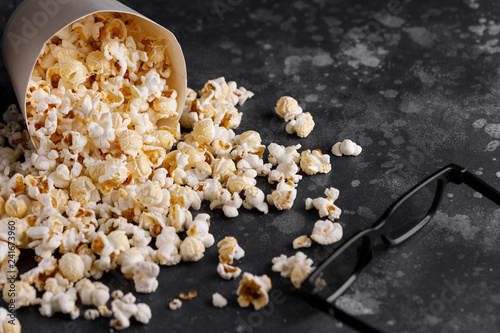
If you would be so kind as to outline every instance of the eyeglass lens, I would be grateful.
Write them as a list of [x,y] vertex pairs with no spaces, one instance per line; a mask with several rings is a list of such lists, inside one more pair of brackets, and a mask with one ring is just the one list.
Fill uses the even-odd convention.
[[364,257],[364,253],[368,250],[366,239],[360,237],[353,243],[343,251],[338,254],[325,268],[320,276],[316,279],[315,284],[319,296],[326,299],[340,288],[341,288],[346,281],[353,275],[361,258]]
[[386,225],[391,231],[385,236],[392,240],[397,239],[412,231],[417,225],[426,218],[431,209],[438,190],[439,179],[434,179],[404,201],[389,217],[386,222]]

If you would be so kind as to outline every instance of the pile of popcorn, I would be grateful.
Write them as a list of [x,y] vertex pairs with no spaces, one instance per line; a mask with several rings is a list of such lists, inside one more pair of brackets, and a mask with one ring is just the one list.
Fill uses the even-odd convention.
[[[257,132],[251,130],[237,135],[233,130],[239,126],[243,114],[236,109],[254,94],[221,77],[208,81],[198,94],[189,87],[182,117],[177,114],[177,92],[166,85],[171,71],[165,40],[153,37],[138,28],[133,19],[123,14],[99,13],[85,18],[62,30],[45,45],[33,72],[27,93],[27,129],[23,128],[24,118],[15,106],[9,107],[0,126],[0,281],[5,302],[10,301],[6,286],[9,268],[7,247],[8,223],[13,220],[16,227],[16,262],[22,249],[34,249],[38,265],[22,274],[16,284],[16,308],[38,304],[41,315],[49,316],[60,311],[74,319],[80,316],[79,303],[92,307],[83,312],[86,319],[114,316],[110,323],[116,329],[128,328],[132,317],[139,322],[148,324],[152,312],[146,303],[136,303],[133,295],[111,290],[98,281],[106,272],[119,268],[125,278],[133,280],[137,293],[152,293],[157,289],[160,266],[172,266],[184,261],[199,261],[215,240],[209,230],[211,221],[208,214],[193,214],[206,200],[212,210],[220,208],[227,217],[236,217],[241,206],[268,214],[270,204],[281,210],[291,209],[297,194],[296,186],[301,179],[300,169],[306,174],[327,173],[331,170],[330,157],[318,150],[298,152],[300,145],[286,147],[273,143],[268,146],[269,154],[267,164],[263,158],[266,148]],[[267,304],[271,280],[267,277],[244,273],[237,293],[240,306],[253,304],[256,310]],[[315,125],[309,113],[303,113],[295,100],[288,96],[278,102],[277,112],[289,121],[290,131],[306,137]],[[224,279],[238,278],[242,269],[230,265],[245,254],[234,237],[226,237],[218,243],[220,263],[217,270]],[[310,237],[319,244],[331,244],[343,236],[339,223],[318,220]],[[341,210],[333,204],[339,192],[329,191],[326,199],[313,199],[306,205],[319,209],[321,217],[338,218]],[[284,270],[298,285],[312,269],[311,263],[297,254],[295,261],[284,264],[282,258],[272,269],[281,271],[299,261],[300,277],[292,268]],[[256,185],[258,176],[266,177],[276,188],[266,196]],[[312,241],[306,236],[294,242],[294,248],[310,246]],[[213,304],[220,307],[228,303],[217,293]],[[191,131],[180,135],[180,125]]]

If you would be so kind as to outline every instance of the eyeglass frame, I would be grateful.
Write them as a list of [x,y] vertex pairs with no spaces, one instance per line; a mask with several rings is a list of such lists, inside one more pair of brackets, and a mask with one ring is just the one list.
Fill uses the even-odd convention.
[[[370,263],[374,256],[374,249],[381,239],[387,247],[397,246],[409,239],[425,226],[436,213],[440,205],[446,185],[451,182],[458,185],[463,184],[467,185],[500,206],[500,192],[466,169],[455,164],[449,164],[430,175],[405,193],[398,199],[369,227],[355,234],[331,254],[303,283],[300,290],[303,296],[313,305],[347,325],[361,332],[370,333],[381,333],[383,332],[362,320],[347,313],[334,305],[334,301],[348,289],[355,281],[363,269]],[[387,236],[393,228],[386,223],[389,218],[402,204],[415,194],[435,180],[438,181],[435,195],[432,204],[425,217],[408,231],[396,239],[392,239]],[[351,275],[332,293],[328,297],[324,298],[317,295],[319,291],[315,283],[321,278],[322,274],[331,262],[340,256],[351,246],[360,240],[363,242],[358,253],[357,263]]]

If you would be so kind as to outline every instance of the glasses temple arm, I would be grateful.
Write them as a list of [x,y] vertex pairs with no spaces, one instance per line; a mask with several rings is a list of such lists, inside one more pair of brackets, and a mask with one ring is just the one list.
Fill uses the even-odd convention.
[[481,179],[470,172],[466,171],[462,173],[462,181],[469,186],[486,197],[499,205],[500,205],[500,191],[497,190],[490,185],[485,182]]

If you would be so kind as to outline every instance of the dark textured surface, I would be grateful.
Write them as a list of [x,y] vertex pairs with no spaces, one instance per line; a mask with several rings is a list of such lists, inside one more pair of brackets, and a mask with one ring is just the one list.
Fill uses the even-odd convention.
[[[240,109],[245,114],[237,134],[251,128],[260,131],[265,145],[274,142],[286,145],[300,143],[303,149],[318,148],[327,153],[335,141],[350,138],[365,148],[359,157],[332,158],[332,171],[326,175],[305,176],[298,186],[299,194],[292,211],[280,212],[273,209],[266,216],[242,210],[238,218],[226,219],[218,212],[212,213],[212,231],[217,241],[227,235],[235,235],[247,254],[239,264],[243,271],[269,275],[274,283],[270,306],[259,312],[239,308],[234,295],[238,282],[221,280],[215,270],[217,262],[216,245],[209,248],[201,262],[161,268],[160,286],[154,294],[138,295],[138,299],[151,305],[154,316],[148,326],[135,324],[127,331],[164,332],[194,331],[207,332],[308,332],[350,332],[340,323],[309,306],[293,290],[290,283],[271,271],[271,259],[283,253],[292,255],[291,241],[297,236],[310,233],[318,212],[305,210],[304,198],[322,196],[325,187],[336,186],[341,192],[338,204],[344,211],[340,221],[344,225],[345,238],[370,224],[391,202],[425,175],[450,162],[465,166],[500,189],[499,141],[500,137],[499,88],[499,3],[492,1],[327,1],[201,1],[177,2],[127,0],[123,2],[173,31],[182,45],[188,66],[188,85],[197,90],[209,79],[221,76],[234,81],[257,94]],[[376,326],[393,332],[500,332],[500,248],[500,209],[466,188],[449,187],[441,210],[431,223],[412,240],[379,256],[342,299],[342,304]],[[66,315],[43,318],[35,307],[18,311],[24,332],[71,332],[108,331],[109,319],[87,322],[82,318],[72,322]],[[293,96],[316,120],[316,128],[307,139],[285,134],[285,125],[273,112],[276,99],[285,94]],[[0,78],[1,110],[16,101],[6,72],[2,64]],[[197,288],[199,296],[176,311],[168,310],[168,304],[179,292]],[[304,251],[318,263],[338,244],[325,248],[313,247]],[[211,307],[211,294],[218,291],[229,299],[229,305],[222,310]],[[106,276],[109,286],[130,290],[134,286],[116,274]],[[18,1],[2,1],[0,23],[2,28]],[[217,14],[216,4],[225,4],[226,12]],[[450,282],[462,287],[449,289]],[[394,17],[378,14],[391,11]]]

